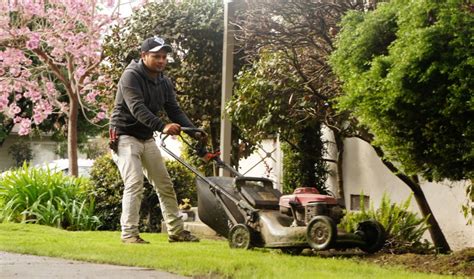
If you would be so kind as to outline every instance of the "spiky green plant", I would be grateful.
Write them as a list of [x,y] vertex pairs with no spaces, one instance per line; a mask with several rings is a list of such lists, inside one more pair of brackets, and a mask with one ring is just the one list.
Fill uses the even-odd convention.
[[24,163],[22,167],[10,171],[4,174],[0,179],[0,221],[9,222],[34,223],[43,224],[61,228],[77,230],[92,230],[100,226],[100,221],[94,214],[94,200],[89,198],[86,194],[90,186],[89,180],[85,178],[77,178],[69,176],[63,173],[47,169],[34,168]]
[[375,209],[372,203],[369,208],[365,208],[364,204],[363,195],[361,195],[361,207],[360,211],[348,212],[342,220],[340,224],[341,228],[348,232],[354,232],[359,222],[370,219],[376,220],[383,225],[387,233],[387,241],[384,249],[394,253],[402,253],[409,252],[424,253],[429,252],[432,248],[426,240],[422,240],[423,235],[429,227],[427,220],[428,216],[424,218],[419,217],[418,214],[409,211],[412,195],[409,196],[405,201],[400,204],[393,203],[385,193],[378,209]]

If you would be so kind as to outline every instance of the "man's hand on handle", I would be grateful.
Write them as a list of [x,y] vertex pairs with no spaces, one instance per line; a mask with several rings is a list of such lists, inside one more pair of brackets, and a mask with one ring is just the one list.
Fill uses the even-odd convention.
[[163,130],[164,135],[165,134],[172,135],[179,135],[181,131],[181,126],[179,124],[175,123],[169,123],[171,124],[166,124]]

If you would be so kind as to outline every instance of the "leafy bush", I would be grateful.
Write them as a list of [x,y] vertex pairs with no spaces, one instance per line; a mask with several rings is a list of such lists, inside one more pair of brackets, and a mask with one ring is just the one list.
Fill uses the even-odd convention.
[[283,193],[292,193],[295,188],[300,187],[316,187],[320,193],[327,193],[325,182],[327,178],[327,167],[323,159],[323,155],[325,151],[324,143],[321,138],[320,124],[316,125],[308,125],[300,129],[296,128],[291,143],[283,142],[282,149],[284,154],[283,163]]
[[20,167],[24,162],[29,163],[33,157],[32,150],[29,143],[26,142],[22,140],[19,141],[11,145],[8,149],[8,154],[11,155],[15,162],[15,166]]
[[120,229],[121,197],[121,193],[123,189],[123,183],[117,168],[109,154],[96,158],[90,173],[91,177],[91,181],[94,186],[94,193],[96,201],[96,212],[103,224],[100,228],[102,230],[115,230]]
[[24,164],[22,167],[8,172],[0,178],[0,221],[28,223],[35,223],[63,228],[70,230],[95,230],[101,224],[97,216],[94,215],[94,199],[87,196],[88,189],[90,188],[90,183],[88,179],[68,176],[61,172],[54,172],[47,169],[36,169]]
[[[100,229],[107,230],[120,230],[120,223],[122,195],[124,185],[117,167],[109,154],[96,159],[91,171],[91,181],[95,185],[94,194],[96,198],[96,212],[104,224]],[[162,217],[161,211],[157,195],[151,184],[145,181],[144,185],[145,189],[140,212],[140,231],[159,232],[161,229],[160,225]],[[175,161],[166,161],[166,165],[175,189],[179,203],[186,198],[191,199],[191,204],[195,204],[197,198],[196,189],[194,185],[194,177],[192,173],[179,163]]]
[[195,175],[179,162],[170,160],[166,161],[166,165],[175,189],[177,197],[179,203],[183,203],[183,199],[190,199],[190,205],[197,205],[197,195],[195,181]]
[[376,211],[371,204],[370,210],[364,207],[363,197],[361,200],[361,210],[358,212],[350,212],[345,215],[339,226],[348,232],[354,232],[359,222],[370,219],[375,219],[383,225],[387,233],[387,241],[384,250],[394,253],[405,253],[409,252],[420,253],[425,253],[431,250],[430,244],[426,241],[420,240],[427,229],[428,229],[427,218],[419,218],[417,214],[409,211],[408,210],[411,200],[411,196],[405,201],[399,205],[391,202],[388,196],[384,195],[380,206]]

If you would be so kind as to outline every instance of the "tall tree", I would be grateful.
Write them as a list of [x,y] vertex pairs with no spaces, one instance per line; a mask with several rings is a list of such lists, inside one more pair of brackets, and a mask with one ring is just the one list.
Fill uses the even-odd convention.
[[335,70],[343,84],[344,93],[339,99],[341,108],[351,111],[375,136],[374,144],[383,148],[387,159],[399,162],[403,171],[410,175],[420,174],[430,180],[450,179],[455,180],[470,179],[474,177],[474,105],[474,58],[473,53],[474,18],[471,4],[461,0],[439,1],[425,0],[415,1],[395,0],[380,6],[374,12],[368,13],[353,12],[346,16],[342,24],[343,31],[338,35],[337,48],[332,55],[332,60]]
[[233,123],[239,127],[242,136],[254,144],[277,134],[287,143],[283,168],[284,175],[283,188],[285,192],[291,192],[296,187],[304,186],[317,188],[322,192],[327,191],[325,186],[327,171],[324,157],[325,151],[324,145],[320,132],[320,122],[314,120],[305,113],[305,109],[311,109],[312,103],[307,101],[310,92],[301,86],[303,81],[294,68],[284,59],[285,54],[281,52],[274,52],[262,50],[258,60],[250,67],[245,67],[237,76],[237,85],[232,100],[228,103],[226,108]]
[[[336,107],[336,99],[342,92],[338,81],[329,64],[328,58],[334,49],[333,40],[339,29],[338,23],[344,14],[351,10],[367,11],[374,8],[377,1],[355,1],[347,0],[319,1],[306,0],[293,2],[271,1],[246,1],[247,5],[240,14],[236,23],[239,29],[238,38],[248,58],[253,61],[258,60],[262,49],[268,49],[275,52],[282,51],[285,61],[290,65],[303,81],[299,86],[308,93],[300,95],[300,102],[305,101],[309,103],[304,110],[308,117],[306,121],[320,121],[333,131],[337,147],[337,172],[339,184],[339,192],[343,195],[343,171],[342,166],[344,146],[343,139],[347,137],[357,137],[371,144],[374,136],[364,126],[358,125],[358,120],[350,115],[348,111],[338,111]],[[449,251],[449,246],[436,220],[433,215],[416,176],[407,175],[400,171],[395,164],[385,158],[382,150],[378,146],[373,146],[383,163],[413,191],[417,202],[424,216],[429,216],[430,233],[434,243],[441,251]],[[253,100],[242,100],[243,104]]]
[[[474,134],[474,96],[471,91],[474,86],[473,72],[474,64],[472,37],[474,33],[473,5],[463,0],[437,1],[425,0],[416,2],[397,0],[381,6],[373,12],[365,14],[353,12],[346,16],[342,24],[343,29],[337,41],[337,49],[332,56],[332,65],[342,81],[345,94],[340,97],[340,108],[352,111],[371,131],[375,136],[374,144],[386,154],[386,160],[395,160],[405,173],[412,175],[420,174],[429,180],[467,180],[471,185],[467,187],[468,199],[472,202],[472,180],[474,176],[474,154],[473,150]],[[464,208],[465,216],[472,216],[474,209],[469,203]]]
[[[215,149],[219,148],[221,91],[223,35],[223,8],[222,1],[212,0],[214,1],[201,0],[203,1],[166,1],[159,3],[151,2],[134,11],[132,15],[125,20],[124,24],[113,29],[112,33],[106,37],[106,53],[111,62],[109,70],[114,80],[118,80],[122,72],[132,59],[139,59],[139,47],[143,39],[157,34],[173,45],[173,52],[169,55],[170,61],[167,66],[167,75],[174,81],[180,103],[188,115],[195,124],[209,129],[212,145]],[[240,68],[239,63],[235,63],[235,69]],[[234,145],[238,147],[236,140]]]
[[[99,13],[99,8],[105,8],[104,1],[96,0],[81,1],[77,0],[62,1],[58,0],[40,1],[25,1],[1,1],[0,10],[0,111],[7,120],[11,119],[20,126],[19,135],[28,135],[33,127],[39,125],[54,114],[64,115],[67,120],[67,128],[69,168],[72,175],[77,175],[77,144],[78,132],[77,127],[79,111],[93,122],[99,122],[105,118],[107,107],[101,103],[103,88],[108,86],[108,79],[100,75],[99,66],[104,57],[101,51],[101,37],[115,17]],[[114,1],[106,1],[110,6]],[[66,92],[65,96],[60,92]]]
[[[270,52],[279,53],[279,61],[291,68],[288,72],[289,76],[298,76],[298,84],[291,87],[293,91],[283,95],[278,95],[287,108],[286,112],[278,117],[287,116],[295,117],[300,125],[311,125],[316,122],[325,124],[333,132],[337,147],[337,158],[336,162],[339,198],[344,196],[343,169],[343,138],[347,136],[366,132],[355,128],[355,119],[349,118],[347,113],[339,113],[334,109],[332,98],[339,94],[339,86],[326,59],[333,49],[332,41],[337,31],[337,23],[345,12],[352,9],[364,9],[363,1],[338,0],[334,1],[319,1],[305,0],[296,2],[268,1],[246,1],[246,5],[240,9],[235,25],[238,28],[236,38],[246,58],[251,62],[259,61],[264,54]],[[286,79],[282,79],[280,75],[267,74],[267,78],[272,78],[273,83],[286,85]],[[247,99],[240,100],[237,94],[235,100],[242,103],[244,109],[253,100]],[[283,126],[287,129],[295,126]],[[267,91],[261,94],[272,94]],[[266,107],[264,103],[259,108]]]

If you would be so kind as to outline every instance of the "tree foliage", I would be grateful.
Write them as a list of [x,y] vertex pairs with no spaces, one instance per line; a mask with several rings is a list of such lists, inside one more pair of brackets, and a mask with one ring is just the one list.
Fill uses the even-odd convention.
[[18,124],[20,136],[29,134],[33,125],[40,125],[53,115],[63,115],[67,120],[68,151],[71,173],[77,174],[77,125],[79,109],[84,117],[93,117],[92,121],[98,122],[106,117],[106,107],[100,104],[101,92],[107,92],[108,80],[100,72],[98,67],[103,59],[100,43],[102,34],[113,20],[113,16],[99,14],[98,9],[104,1],[98,0],[79,1],[75,0],[68,1],[51,0],[47,1],[1,1],[0,8],[0,110],[4,118],[2,122],[9,124],[9,119]]
[[472,95],[474,66],[473,47],[474,21],[472,5],[460,0],[438,1],[428,0],[416,1],[396,0],[379,6],[375,11],[367,13],[352,12],[345,17],[342,23],[342,31],[338,36],[337,49],[332,56],[332,64],[338,76],[343,83],[345,94],[339,98],[341,109],[351,110],[356,117],[375,135],[375,144],[381,146],[390,160],[400,162],[404,171],[409,174],[421,173],[425,178],[439,180],[444,179],[461,180],[473,177],[474,163],[473,143],[474,139],[474,95]]
[[237,76],[237,86],[232,99],[226,107],[233,123],[237,124],[243,136],[255,143],[279,133],[281,138],[289,143],[285,145],[284,174],[283,188],[285,192],[291,192],[294,188],[304,186],[314,186],[324,191],[324,184],[326,177],[326,167],[322,157],[325,149],[321,137],[319,121],[310,120],[304,110],[313,104],[308,101],[310,92],[301,87],[302,79],[286,60],[282,52],[275,53],[262,51],[258,61],[250,67],[244,68]]
[[180,104],[197,126],[209,127],[213,146],[217,147],[220,123],[220,103],[221,81],[223,37],[223,12],[222,1],[165,1],[161,3],[149,3],[137,10],[119,26],[113,29],[112,33],[106,37],[106,53],[111,62],[109,70],[114,80],[118,81],[122,72],[132,59],[139,59],[139,47],[143,39],[157,34],[173,45],[173,53],[170,54],[171,60],[167,67],[168,75],[174,80]]
[[309,92],[301,87],[302,80],[286,60],[282,52],[278,52],[262,51],[260,57],[251,67],[247,67],[238,73],[237,78],[237,85],[232,100],[228,103],[226,108],[231,118],[232,122],[237,123],[242,133],[242,135],[255,141],[263,140],[270,135],[278,133],[282,133],[289,136],[288,130],[306,119],[307,115],[304,111],[305,107],[309,105],[305,98],[308,99]]
[[[368,131],[366,127],[359,124],[358,120],[347,111],[337,110],[335,98],[342,93],[340,85],[329,63],[329,56],[335,48],[333,41],[340,28],[338,24],[343,15],[352,10],[368,11],[373,9],[379,1],[359,1],[345,0],[323,1],[303,0],[301,1],[246,1],[236,21],[238,39],[247,58],[253,62],[257,60],[263,49],[275,52],[281,51],[287,62],[302,81],[300,88],[308,90],[309,94],[299,96],[309,103],[304,110],[308,116],[307,122],[321,122],[333,132],[337,150],[336,166],[337,170],[338,192],[340,196],[344,196],[343,163],[344,155],[344,137],[357,137],[372,145],[373,137]],[[430,233],[434,243],[443,253],[451,250],[433,214],[420,186],[417,176],[406,175],[393,163],[384,156],[383,150],[373,145],[374,149],[386,167],[412,190],[424,217],[429,216]],[[382,38],[386,35],[382,29],[378,36]],[[357,47],[350,48],[357,52]],[[246,103],[250,100],[241,100]],[[291,115],[291,111],[286,112]]]
[[[340,94],[339,85],[327,60],[334,47],[332,41],[338,29],[337,24],[344,13],[351,9],[363,9],[361,1],[340,0],[334,1],[319,1],[305,0],[303,1],[246,1],[246,5],[242,7],[236,22],[237,29],[236,33],[237,41],[248,60],[252,63],[261,59],[268,61],[266,66],[275,68],[267,70],[267,77],[272,77],[274,82],[283,88],[289,80],[285,76],[285,71],[276,67],[282,67],[287,70],[289,78],[297,78],[294,82],[288,84],[295,92],[291,99],[288,114],[294,116],[298,114],[298,119],[308,121],[318,121],[347,134],[352,134],[354,125],[347,125],[350,120],[346,114],[341,114],[335,111],[332,104],[332,98]],[[278,57],[270,58],[268,52],[278,56],[279,63],[271,65]],[[290,96],[292,92],[287,91],[285,95]],[[273,70],[275,74],[273,78],[270,72]]]
[[[339,113],[334,109],[332,98],[340,93],[339,85],[328,63],[327,59],[333,48],[332,40],[337,32],[337,23],[345,12],[351,9],[363,9],[362,1],[339,0],[335,1],[319,1],[306,0],[302,1],[247,1],[240,5],[236,21],[236,38],[245,58],[254,65],[238,75],[238,86],[232,102],[227,107],[232,119],[249,139],[256,142],[269,134],[278,133],[292,144],[288,152],[296,152],[300,154],[286,154],[291,158],[315,170],[314,166],[324,167],[322,155],[324,151],[320,136],[320,131],[314,131],[314,135],[305,134],[307,129],[320,129],[320,124],[324,124],[334,131],[337,142],[343,144],[339,137],[358,134],[356,122],[345,113]],[[307,170],[295,167],[303,181],[308,181]],[[311,184],[321,185],[326,176],[317,170],[318,175],[317,182]],[[338,160],[338,175],[342,175],[342,154]],[[303,138],[308,135],[316,142],[309,142]],[[341,178],[338,193],[344,192]],[[319,164],[308,163],[318,157]]]

